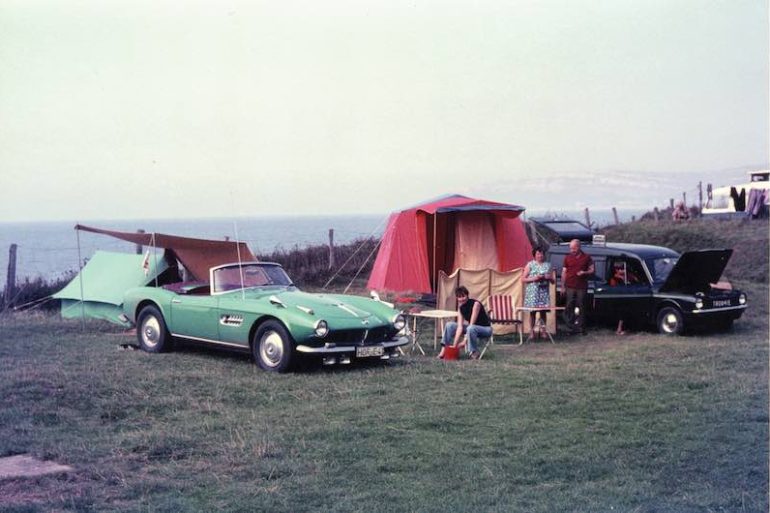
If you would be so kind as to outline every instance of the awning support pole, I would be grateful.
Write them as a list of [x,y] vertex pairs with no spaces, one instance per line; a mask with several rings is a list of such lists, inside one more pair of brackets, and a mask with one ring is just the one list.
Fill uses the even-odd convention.
[[82,271],[83,270],[81,254],[81,246],[80,242],[79,231],[76,224],[75,230],[76,230],[77,243],[78,255],[79,283],[80,287],[81,311],[81,330],[85,332],[85,323],[84,300],[84,290],[83,279],[84,279]]

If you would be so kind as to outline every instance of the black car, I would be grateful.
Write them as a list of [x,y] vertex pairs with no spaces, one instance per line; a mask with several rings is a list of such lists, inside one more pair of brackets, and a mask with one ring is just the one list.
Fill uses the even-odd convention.
[[[604,244],[582,244],[582,250],[593,258],[596,272],[590,281],[586,303],[586,313],[589,320],[616,321],[621,317],[628,323],[640,326],[655,326],[660,333],[671,335],[681,334],[687,330],[703,328],[729,329],[734,321],[742,315],[747,306],[747,297],[742,291],[715,287],[732,253],[732,249],[690,251],[680,254],[668,248],[641,244],[608,243]],[[564,257],[570,250],[566,243],[549,247],[548,258],[560,278]]]
[[549,238],[549,240],[557,240],[561,242],[565,242],[575,239],[585,242],[593,241],[594,231],[587,225],[577,220],[566,218],[538,217],[528,218],[535,226],[538,231],[543,232],[547,235],[553,234],[553,238]]

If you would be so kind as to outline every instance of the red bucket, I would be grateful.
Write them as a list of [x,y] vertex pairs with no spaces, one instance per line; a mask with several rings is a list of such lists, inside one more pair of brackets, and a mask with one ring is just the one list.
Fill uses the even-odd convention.
[[444,353],[443,360],[459,360],[459,351],[460,353],[459,347],[450,345],[444,346]]

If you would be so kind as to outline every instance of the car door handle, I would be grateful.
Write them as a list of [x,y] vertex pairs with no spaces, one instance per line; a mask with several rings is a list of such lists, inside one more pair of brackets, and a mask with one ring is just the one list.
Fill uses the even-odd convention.
[[181,300],[177,299],[173,299],[172,298],[171,303],[180,304],[181,302]]
[[602,288],[599,288],[595,289],[595,292],[602,292],[603,290]]

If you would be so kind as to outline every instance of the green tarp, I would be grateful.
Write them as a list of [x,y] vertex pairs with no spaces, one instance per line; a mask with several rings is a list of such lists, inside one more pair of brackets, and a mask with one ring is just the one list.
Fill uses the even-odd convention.
[[[130,288],[147,285],[169,267],[162,254],[150,253],[148,261],[149,266],[147,275],[143,266],[144,259],[143,255],[97,251],[77,276],[66,287],[52,296],[61,300],[61,313],[63,318],[78,318],[82,315],[91,318],[102,319],[119,324],[124,325],[119,317],[122,312],[123,295]],[[81,279],[83,284],[81,294]]]

